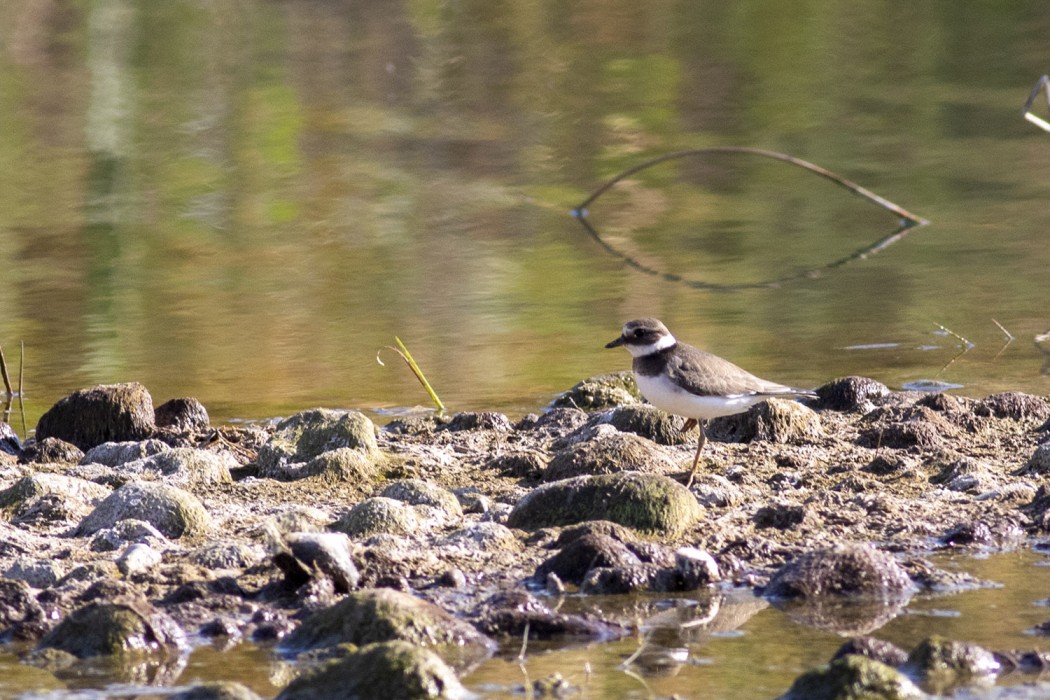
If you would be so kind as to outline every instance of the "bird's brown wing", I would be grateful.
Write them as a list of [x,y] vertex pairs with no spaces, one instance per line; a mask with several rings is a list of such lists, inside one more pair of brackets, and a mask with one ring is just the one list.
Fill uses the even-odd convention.
[[679,342],[678,352],[673,354],[668,363],[667,370],[671,378],[684,386],[683,375],[690,375],[693,379],[692,393],[699,395],[813,395],[809,390],[797,389],[759,378],[725,359]]

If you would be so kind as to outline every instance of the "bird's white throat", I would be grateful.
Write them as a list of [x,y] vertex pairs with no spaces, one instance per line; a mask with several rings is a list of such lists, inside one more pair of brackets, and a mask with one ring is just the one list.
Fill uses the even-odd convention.
[[644,345],[635,345],[628,343],[624,345],[633,357],[644,357],[661,351],[674,346],[677,342],[675,338],[672,334],[668,333],[652,343]]

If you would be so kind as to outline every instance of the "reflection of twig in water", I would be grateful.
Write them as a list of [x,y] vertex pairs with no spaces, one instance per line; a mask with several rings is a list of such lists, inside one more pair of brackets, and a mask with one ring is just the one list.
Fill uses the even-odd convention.
[[1039,373],[1043,375],[1050,374],[1050,331],[1035,336],[1034,341],[1035,346],[1044,357],[1044,361]]
[[993,362],[998,359],[1015,339],[1015,337],[1002,325],[996,319],[992,318],[992,322],[1003,332],[1006,337],[1006,342],[999,351],[992,359]]
[[974,347],[974,344],[960,335],[940,324],[935,322],[935,324],[945,333],[952,336],[961,342],[961,350],[954,356],[939,370],[935,376],[939,376],[960,357]]
[[1050,123],[1036,115],[1032,114],[1031,109],[1036,98],[1041,91],[1046,93],[1048,110],[1050,110],[1050,77],[1043,75],[1039,79],[1033,88],[1023,108],[1022,113],[1025,119],[1045,131],[1050,132]]
[[[823,270],[829,270],[878,252],[904,237],[911,228],[926,225],[928,221],[879,196],[855,183],[812,163],[779,152],[756,148],[727,146],[694,149],[670,153],[651,159],[626,170],[604,183],[575,208],[572,213],[594,240],[609,252],[641,272],[700,289],[725,291],[765,287],[775,287],[787,282],[811,277]],[[829,180],[900,217],[900,224],[896,230],[878,241],[836,261],[783,278],[753,283],[723,285],[685,279],[676,274],[664,273],[644,265],[606,242],[589,222],[588,206],[620,181],[644,169],[675,159],[716,153],[743,154],[763,156],[795,165]]]

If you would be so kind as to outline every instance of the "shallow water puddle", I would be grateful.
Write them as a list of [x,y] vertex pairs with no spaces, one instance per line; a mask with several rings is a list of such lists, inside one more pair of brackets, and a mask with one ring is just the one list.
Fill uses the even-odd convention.
[[[630,624],[637,632],[612,642],[548,642],[529,640],[522,653],[522,639],[506,640],[499,655],[462,677],[465,686],[482,698],[521,698],[534,683],[567,686],[573,698],[642,698],[678,696],[684,698],[774,698],[784,693],[800,673],[827,662],[847,636],[860,630],[909,650],[932,633],[998,650],[1050,650],[1050,639],[1031,632],[1035,626],[1050,619],[1050,556],[1028,551],[982,557],[941,554],[932,559],[938,567],[968,572],[996,585],[955,594],[917,596],[894,616],[861,607],[850,610],[848,615],[804,616],[796,610],[783,611],[745,590],[686,596],[566,596],[559,604],[564,612],[589,611]],[[265,647],[242,643],[225,650],[206,645],[193,650],[174,684],[180,686],[221,679],[239,681],[264,697],[273,697],[292,679],[294,668]],[[170,692],[95,678],[59,680],[49,673],[20,663],[14,654],[0,654],[0,697],[29,699],[160,698]],[[955,697],[1050,698],[1050,680],[1043,684],[1037,675],[1014,674],[1002,677],[994,688],[970,687],[956,691]]]
[[[745,591],[734,591],[721,599],[716,615],[709,624],[690,627],[688,620],[702,616],[705,604],[689,608],[689,599],[679,599],[679,607],[671,607],[668,598],[662,598],[664,627],[650,628],[661,613],[648,617],[636,637],[609,643],[582,644],[553,649],[530,644],[523,664],[517,660],[521,640],[505,645],[503,658],[493,659],[463,679],[467,687],[487,698],[522,697],[524,685],[559,674],[585,698],[619,697],[632,698],[667,697],[676,694],[684,698],[771,698],[784,694],[798,674],[827,662],[849,634],[871,626],[867,633],[910,650],[924,638],[934,634],[978,644],[992,650],[1050,650],[1050,639],[1032,634],[1031,629],[1050,618],[1050,608],[1038,603],[1050,595],[1050,559],[1036,552],[1022,552],[977,558],[955,555],[934,556],[936,566],[964,571],[999,585],[952,594],[918,596],[884,624],[859,608],[849,629],[838,632],[800,623],[805,617],[777,609]],[[992,697],[1009,692],[1009,697],[1050,697],[1050,685],[1042,687],[1035,675],[1014,674],[1001,678],[996,689],[963,688],[956,695]],[[597,605],[610,612],[617,603],[610,598],[588,602],[578,598],[580,606]],[[677,615],[686,625],[676,632],[670,621]],[[649,607],[636,601],[619,606]],[[636,655],[634,662],[625,668],[622,663]]]

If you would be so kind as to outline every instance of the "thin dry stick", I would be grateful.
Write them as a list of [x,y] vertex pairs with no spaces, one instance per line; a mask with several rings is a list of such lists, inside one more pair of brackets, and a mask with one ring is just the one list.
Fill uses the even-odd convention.
[[2,346],[0,346],[0,372],[6,391],[9,396],[14,396],[14,392],[12,388],[9,376],[5,357],[3,351]]
[[[410,353],[399,337],[395,336],[395,340],[398,347],[385,346],[401,356],[428,394],[437,407],[440,413],[444,413],[446,409],[444,405],[426,378]],[[385,366],[377,351],[376,360],[380,365]]]
[[517,659],[521,663],[525,662],[530,627],[530,624],[527,620],[524,630],[522,644]]
[[993,362],[1000,357],[1015,339],[1015,337],[1002,325],[996,319],[992,318],[992,322],[1003,332],[1007,340],[1000,350],[992,359]]
[[961,344],[961,351],[954,356],[939,370],[935,376],[939,376],[960,357],[970,350],[974,345],[970,341],[939,323],[934,322],[941,330],[959,340]]
[[22,425],[23,435],[27,435],[27,425],[24,400],[24,361],[25,357],[24,344],[24,340],[20,342],[20,355],[19,376],[18,395],[20,410]]
[[596,190],[572,212],[579,218],[585,218],[587,214],[587,207],[602,194],[623,179],[642,170],[667,161],[692,156],[719,153],[733,153],[757,155],[782,161],[801,167],[822,177],[826,178],[909,222],[911,226],[926,225],[928,221],[879,196],[857,184],[813,163],[779,152],[759,148],[739,146],[723,146],[692,149],[674,152],[648,160],[621,173],[608,181]]
[[1031,109],[1035,100],[1041,91],[1046,93],[1048,110],[1050,110],[1050,77],[1043,75],[1038,80],[1029,95],[1023,108],[1022,113],[1025,119],[1045,131],[1050,132],[1050,123],[1036,115],[1032,114]]

